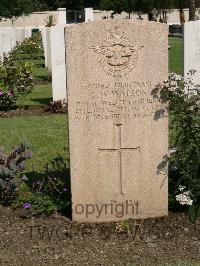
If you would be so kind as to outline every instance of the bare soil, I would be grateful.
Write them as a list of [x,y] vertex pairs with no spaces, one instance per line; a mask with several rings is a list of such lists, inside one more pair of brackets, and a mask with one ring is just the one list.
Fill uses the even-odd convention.
[[200,220],[193,223],[183,214],[171,214],[167,217],[153,219],[139,220],[129,220],[125,222],[113,223],[91,224],[81,224],[73,222],[64,216],[56,214],[49,217],[44,216],[36,217],[32,217],[27,210],[20,210],[14,211],[8,208],[2,207],[0,209],[0,265],[30,266],[35,265],[121,265],[175,265],[179,262],[196,263],[193,265],[200,265]]
[[5,111],[0,111],[0,118],[9,118],[16,117],[33,116],[42,116],[55,114],[64,113],[63,111],[61,112],[54,112],[48,111],[47,105],[42,107],[34,108],[20,109]]

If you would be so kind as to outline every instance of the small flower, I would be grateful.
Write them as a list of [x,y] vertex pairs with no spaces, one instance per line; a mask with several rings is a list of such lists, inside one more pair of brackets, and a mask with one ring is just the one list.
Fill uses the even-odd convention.
[[0,96],[1,96],[5,93],[3,91],[0,91]]
[[186,187],[186,186],[179,185],[178,189],[181,191],[182,191],[187,188]]
[[26,209],[30,209],[31,208],[31,204],[27,202],[23,204],[22,208]]
[[177,149],[175,148],[173,148],[169,150],[167,154],[167,157],[170,158],[173,154],[177,152]]
[[65,188],[64,187],[63,192],[67,192],[68,190],[69,189]]
[[12,92],[10,91],[9,90],[7,95],[9,96],[13,96]]
[[[183,191],[185,192],[181,192],[183,193],[181,194],[176,195],[176,200],[180,203],[178,204],[185,205],[191,206],[193,204],[193,200],[191,198],[191,192],[189,191]],[[185,186],[181,186],[181,185],[177,188],[181,191],[182,191],[187,188]]]
[[22,177],[22,181],[27,181],[28,179],[24,174]]

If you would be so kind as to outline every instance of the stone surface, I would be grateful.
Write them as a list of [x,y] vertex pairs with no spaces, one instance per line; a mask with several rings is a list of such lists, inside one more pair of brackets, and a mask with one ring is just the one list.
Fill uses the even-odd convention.
[[46,48],[47,64],[47,68],[49,73],[51,73],[52,69],[51,58],[51,48],[50,33],[50,28],[48,27],[45,28],[46,36]]
[[3,33],[4,32],[0,31],[0,61],[3,61]]
[[200,84],[200,22],[199,20],[197,21],[192,21],[185,23],[184,24],[184,36],[183,40],[184,46],[184,76],[187,77],[187,73],[192,69],[196,70],[196,72],[193,79],[196,83]]
[[16,42],[15,29],[11,27],[2,27],[1,29],[0,27],[0,32],[2,32],[2,43],[3,43],[2,47],[3,53],[7,54],[8,53],[16,46]]
[[93,8],[85,8],[85,22],[90,22],[94,21],[94,12]]
[[25,38],[29,38],[32,37],[32,27],[25,27]]
[[45,67],[47,67],[49,73],[50,71],[51,73],[51,67],[52,69],[51,62],[51,52],[50,35],[50,28],[48,27],[40,27],[40,29],[42,37],[42,42],[44,51],[45,63]]
[[15,28],[16,40],[16,42],[20,42],[20,43],[24,41],[25,37],[25,29],[21,27],[22,28]]
[[65,25],[66,23],[66,8],[60,8],[56,11],[58,11],[58,14],[57,25]]
[[168,117],[165,102],[153,97],[152,92],[156,84],[166,79],[168,75],[168,29],[166,25],[153,22],[129,20],[107,20],[95,22],[72,25],[65,28],[66,48],[68,106],[70,162],[72,197],[73,220],[80,222],[96,222],[122,220],[129,218],[142,218],[168,215],[168,191],[167,171],[166,167],[162,167],[163,159],[168,150]]
[[45,67],[47,67],[47,46],[46,31],[46,27],[39,27],[40,33],[41,31],[42,41],[43,46],[45,61]]
[[53,100],[56,101],[61,100],[66,102],[67,98],[66,91],[66,72],[65,51],[64,30],[64,26],[54,26],[56,27],[51,27],[50,38],[51,36],[51,52],[52,72],[52,80]]

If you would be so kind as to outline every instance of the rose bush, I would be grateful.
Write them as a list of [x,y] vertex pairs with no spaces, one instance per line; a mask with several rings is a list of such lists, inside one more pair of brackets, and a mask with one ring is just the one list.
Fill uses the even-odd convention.
[[16,103],[17,99],[25,96],[32,91],[33,87],[33,79],[32,74],[33,68],[33,64],[28,62],[19,62],[12,59],[14,58],[6,56],[8,57],[5,57],[3,62],[0,63],[0,110],[4,110],[5,111],[12,108]]

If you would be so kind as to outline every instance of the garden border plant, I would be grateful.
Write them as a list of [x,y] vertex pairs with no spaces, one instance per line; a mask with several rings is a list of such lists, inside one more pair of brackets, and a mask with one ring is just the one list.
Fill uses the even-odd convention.
[[169,102],[170,124],[170,146],[171,148],[168,155],[163,159],[169,162],[169,199],[170,209],[174,211],[177,210],[186,211],[193,220],[200,216],[200,85],[196,85],[193,81],[193,76],[196,71],[192,69],[188,74],[187,79],[173,73],[169,75],[169,79],[162,84],[160,84],[154,89],[153,94],[156,98],[159,94],[163,99],[167,96]]
[[35,59],[40,58],[43,50],[41,46],[41,34],[37,33],[30,38],[25,39],[22,43],[18,43],[14,49],[6,56],[4,56],[4,60],[0,64],[0,110],[6,111],[15,107],[17,100],[21,98],[25,98],[33,89],[33,76],[32,76],[34,64],[26,60],[31,60]]

